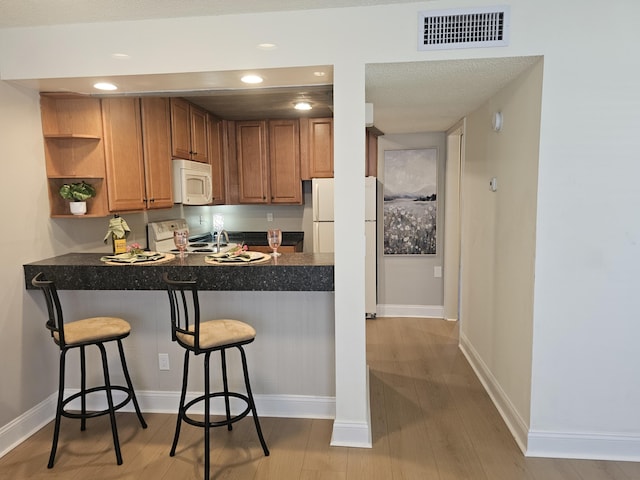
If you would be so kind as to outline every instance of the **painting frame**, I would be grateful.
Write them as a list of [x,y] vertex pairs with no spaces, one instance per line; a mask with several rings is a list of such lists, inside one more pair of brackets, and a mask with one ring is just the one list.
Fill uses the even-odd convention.
[[437,255],[437,221],[438,151],[436,147],[395,150],[385,150],[384,154],[383,247],[383,255]]

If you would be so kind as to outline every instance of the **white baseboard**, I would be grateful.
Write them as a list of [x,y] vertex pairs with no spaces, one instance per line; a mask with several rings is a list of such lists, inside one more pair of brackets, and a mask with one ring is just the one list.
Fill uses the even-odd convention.
[[404,305],[380,304],[377,307],[377,316],[384,317],[406,317],[429,318],[444,318],[444,307],[436,305]]
[[0,429],[0,458],[50,422],[55,416],[57,396],[56,392]]
[[[261,395],[255,394],[254,399],[259,416],[295,418],[312,418],[331,419],[335,417],[335,397],[292,395]],[[172,414],[177,412],[181,392],[155,391],[141,391],[136,393],[140,407],[143,412]],[[88,408],[96,410],[106,408],[106,400],[94,401],[88,399]],[[211,405],[211,413],[215,415],[224,413],[222,401],[218,402],[213,401]],[[231,404],[232,411],[243,409],[245,404],[237,400],[232,399]],[[202,404],[198,404],[188,411],[197,414],[204,414]],[[203,392],[187,392],[187,402],[201,395]],[[121,411],[130,412],[135,411],[131,402],[121,409]],[[80,401],[76,399],[68,405],[72,408],[79,408]],[[65,390],[65,397],[78,391],[70,389]],[[114,394],[115,403],[119,397],[119,391]]]
[[528,448],[525,456],[532,457],[561,458],[640,462],[640,437],[621,434],[575,433],[542,432],[530,431],[528,438]]
[[521,417],[496,379],[463,333],[461,331],[460,336],[460,348],[493,402],[506,424],[522,452],[526,454],[528,445],[528,425]]
[[360,423],[350,422],[339,422],[335,421],[333,427],[333,431],[330,445],[333,446],[352,447],[361,448],[372,448],[372,443],[371,430],[369,425],[365,422]]
[[520,448],[527,457],[562,458],[640,462],[640,436],[628,435],[621,433],[567,432],[535,431],[529,430],[526,424],[519,415],[498,383],[465,336],[461,332],[460,337],[460,348],[488,393]]
[[[308,418],[331,419],[335,417],[335,397],[308,396],[296,395],[253,395],[259,416],[264,417]],[[57,397],[56,392],[42,402],[0,429],[0,458],[54,419]],[[180,392],[140,391],[135,393],[143,413],[163,413],[176,414],[180,396]],[[91,410],[106,409],[106,399],[97,399],[93,396],[89,396],[87,400],[87,407]],[[134,412],[133,404],[130,402],[119,411]],[[66,407],[79,409],[80,400],[75,400]],[[202,394],[193,392],[186,395],[188,401]],[[65,389],[65,396],[77,393],[76,389]],[[119,392],[115,392],[114,397],[115,402],[123,398]],[[202,415],[202,409],[198,410],[197,405],[190,412]],[[216,411],[215,401],[212,405],[214,409],[213,414],[222,414],[223,410]],[[232,410],[235,405],[232,401]]]
[[360,448],[372,448],[372,441],[371,418],[369,387],[370,370],[367,364],[366,381],[366,417],[369,422],[350,422],[334,421],[332,436],[330,443],[331,446],[353,447]]

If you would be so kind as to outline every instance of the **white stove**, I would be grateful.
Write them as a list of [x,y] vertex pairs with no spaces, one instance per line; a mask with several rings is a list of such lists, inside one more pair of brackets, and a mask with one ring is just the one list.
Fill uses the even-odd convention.
[[[185,219],[174,219],[157,222],[151,222],[147,225],[148,247],[150,251],[154,251],[166,253],[178,253],[178,249],[174,246],[173,233],[175,230],[188,229],[188,225]],[[217,245],[213,240],[212,234],[203,234],[190,237],[186,252],[190,253],[197,253],[208,254],[217,252]],[[220,251],[228,250],[236,246],[236,243],[220,243]]]

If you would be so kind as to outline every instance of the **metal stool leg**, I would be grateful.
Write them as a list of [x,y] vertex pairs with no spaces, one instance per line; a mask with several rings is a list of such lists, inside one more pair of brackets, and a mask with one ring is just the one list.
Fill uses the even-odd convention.
[[80,359],[81,381],[80,391],[81,395],[81,432],[86,430],[86,378],[86,362],[85,347],[81,345],[80,350]]
[[247,393],[247,395],[253,415],[254,421],[259,439],[265,456],[269,456],[270,453],[265,442],[260,425],[256,408],[251,389],[250,384],[247,365],[245,352],[241,345],[236,346],[240,351],[241,354],[243,371]]
[[53,468],[55,457],[59,435],[63,407],[65,378],[65,370],[66,350],[61,350],[59,361],[59,387],[57,404],[55,420],[53,440],[48,464],[48,468]]
[[147,425],[142,415],[135,393],[127,366],[122,343],[119,338],[117,341],[120,358],[123,371],[128,388],[130,392],[131,398],[138,418],[143,428],[147,428]]
[[210,372],[209,363],[211,352],[206,352],[204,360],[204,384],[205,388],[204,397],[204,445],[204,479],[209,480],[210,464],[210,422],[211,424],[210,415],[210,380],[209,376]]
[[96,345],[100,350],[102,360],[106,394],[113,438],[113,440],[116,456],[118,466],[119,465],[123,464],[117,430],[114,406],[109,375],[107,359],[105,347],[102,343],[97,343]]
[[224,348],[220,350],[221,358],[222,377],[223,381],[224,395],[226,416],[228,424],[227,427],[229,432],[232,428],[230,410],[229,393],[228,384],[226,362],[226,352]]
[[183,379],[182,388],[175,431],[174,438],[170,452],[170,456],[174,457],[177,446],[180,432],[181,424],[183,418],[187,387],[188,381],[189,359],[189,350],[185,350],[183,369]]

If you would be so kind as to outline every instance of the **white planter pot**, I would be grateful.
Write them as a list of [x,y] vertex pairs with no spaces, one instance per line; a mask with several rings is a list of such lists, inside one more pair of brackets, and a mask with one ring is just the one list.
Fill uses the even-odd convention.
[[86,206],[86,202],[82,201],[80,202],[70,202],[69,204],[70,206],[70,210],[73,215],[82,215],[86,214],[87,209]]

